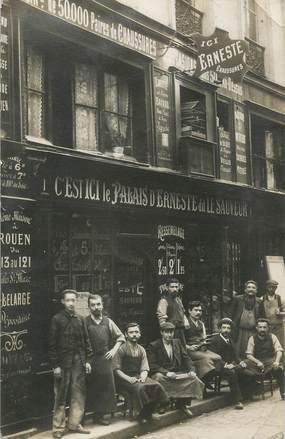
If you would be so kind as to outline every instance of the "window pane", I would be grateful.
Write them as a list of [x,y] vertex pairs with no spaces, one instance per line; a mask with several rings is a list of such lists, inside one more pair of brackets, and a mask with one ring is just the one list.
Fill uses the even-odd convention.
[[75,70],[75,103],[93,107],[97,107],[97,75],[95,67],[91,65],[83,64],[77,64]]
[[114,75],[106,73],[104,75],[104,86],[105,106],[105,110],[113,112],[118,113],[118,78]]
[[76,147],[80,149],[89,150],[97,150],[97,119],[96,110],[91,109],[77,106],[76,111]]
[[44,137],[43,108],[43,97],[41,94],[30,92],[28,92],[28,100],[27,104],[28,108],[28,127],[27,131],[30,136],[39,137]]
[[119,113],[122,115],[129,115],[130,113],[129,91],[129,87],[126,81],[120,81],[119,98]]
[[42,91],[44,90],[44,67],[43,56],[37,51],[30,47],[27,50],[27,87],[35,90]]

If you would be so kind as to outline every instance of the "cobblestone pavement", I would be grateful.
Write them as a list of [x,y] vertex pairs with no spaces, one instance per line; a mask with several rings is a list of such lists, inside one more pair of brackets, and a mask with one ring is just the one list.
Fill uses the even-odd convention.
[[146,439],[281,439],[285,438],[285,402],[280,399],[279,392],[275,392],[273,397],[267,395],[264,401],[259,399],[253,402],[246,403],[243,411],[236,410],[232,407],[228,407],[198,417],[180,424],[163,429],[157,432],[148,434],[142,437]]

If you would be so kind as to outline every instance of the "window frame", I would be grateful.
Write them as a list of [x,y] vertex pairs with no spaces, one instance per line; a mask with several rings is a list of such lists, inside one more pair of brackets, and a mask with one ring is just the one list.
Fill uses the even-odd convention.
[[[176,73],[174,76],[174,88],[176,136],[176,150],[180,149],[179,154],[180,168],[181,166],[181,153],[183,154],[181,149],[185,148],[188,149],[187,155],[187,159],[186,171],[188,175],[195,175],[204,177],[215,178],[217,174],[217,140],[216,117],[216,97],[215,95],[216,87],[209,84],[203,84],[203,87],[192,78],[185,78],[183,74]],[[206,134],[206,139],[196,136],[183,136],[181,129],[182,118],[181,115],[181,95],[180,90],[183,87],[189,90],[202,95],[205,100]],[[211,166],[213,170],[211,174],[201,171],[196,171],[191,169],[191,164],[189,160],[189,148],[191,145],[212,149],[212,161]],[[185,145],[185,139],[189,140],[189,147]]]

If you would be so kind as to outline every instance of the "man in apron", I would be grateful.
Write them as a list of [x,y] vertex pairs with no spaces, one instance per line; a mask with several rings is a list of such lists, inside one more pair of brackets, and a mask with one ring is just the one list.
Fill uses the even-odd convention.
[[143,424],[152,420],[152,413],[156,408],[160,408],[168,404],[168,398],[162,386],[157,382],[148,378],[149,366],[145,349],[137,343],[141,336],[139,324],[135,323],[129,323],[126,330],[126,343],[119,348],[114,360],[114,368],[118,385],[118,391],[126,392],[131,400],[133,408],[138,413],[137,420]]
[[161,338],[149,344],[147,352],[152,378],[160,383],[164,388],[169,398],[176,403],[176,407],[182,410],[186,416],[191,417],[192,413],[189,408],[192,398],[203,399],[203,394],[204,386],[203,382],[199,380],[195,372],[195,369],[184,347],[179,339],[174,339],[175,326],[169,322],[161,324]]
[[90,311],[90,315],[85,320],[86,325],[90,341],[94,356],[92,366],[92,374],[90,378],[90,382],[89,399],[91,408],[94,410],[94,422],[104,425],[109,425],[109,420],[106,415],[114,412],[116,407],[115,394],[115,388],[112,364],[112,360],[117,352],[121,344],[125,342],[125,337],[115,323],[109,318],[103,315],[103,302],[100,295],[90,295],[88,299],[88,303]]

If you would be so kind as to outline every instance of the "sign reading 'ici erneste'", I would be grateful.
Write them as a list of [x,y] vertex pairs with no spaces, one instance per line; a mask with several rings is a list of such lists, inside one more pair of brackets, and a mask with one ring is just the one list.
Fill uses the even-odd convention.
[[213,34],[207,37],[199,34],[191,35],[191,38],[196,42],[198,53],[196,68],[194,75],[195,76],[203,79],[203,75],[212,72],[216,73],[220,78],[227,77],[231,77],[233,80],[240,81],[245,73],[247,68],[246,65],[246,59],[247,45],[245,41],[239,39],[237,40],[232,40],[226,31],[216,28]]

